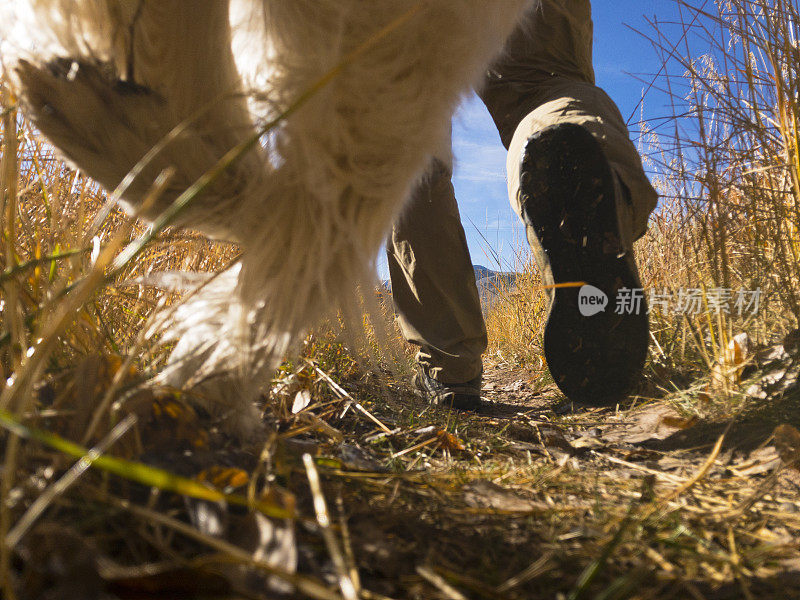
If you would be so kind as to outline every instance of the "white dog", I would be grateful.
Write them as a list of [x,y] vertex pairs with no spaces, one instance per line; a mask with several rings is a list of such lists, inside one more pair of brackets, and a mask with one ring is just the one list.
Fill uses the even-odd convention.
[[[156,147],[122,196],[126,210],[152,220],[235,148],[251,145],[178,215],[177,224],[198,229],[210,236],[237,241],[244,251],[240,264],[187,302],[169,333],[177,341],[168,380],[179,385],[203,383],[211,398],[236,408],[243,428],[250,422],[249,400],[294,341],[330,309],[354,313],[357,284],[372,281],[375,257],[413,182],[434,155],[449,147],[449,120],[462,94],[479,78],[531,0],[6,0],[0,14],[3,55],[28,115],[65,157],[110,190],[116,188],[131,169]],[[167,190],[150,207],[142,204],[156,177],[169,167],[175,171]],[[279,123],[253,144],[265,123]],[[247,389],[229,385],[233,381],[247,381]]]

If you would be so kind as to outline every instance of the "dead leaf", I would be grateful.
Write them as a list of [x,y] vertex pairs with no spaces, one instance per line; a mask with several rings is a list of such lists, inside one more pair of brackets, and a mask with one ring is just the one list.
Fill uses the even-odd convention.
[[748,335],[744,333],[740,333],[732,338],[711,370],[709,386],[706,392],[727,391],[736,386],[741,380],[741,376],[747,361],[751,345]]
[[785,465],[796,468],[800,467],[800,432],[793,426],[786,424],[777,426],[773,433],[776,448],[781,459]]
[[243,470],[236,468],[229,468],[217,466],[213,466],[199,473],[196,478],[198,482],[207,482],[217,489],[229,492],[249,484],[249,475]]
[[312,397],[310,391],[306,389],[298,391],[294,398],[293,404],[291,410],[292,414],[296,414],[308,407],[312,401]]
[[460,452],[466,450],[464,443],[459,438],[444,430],[438,430],[436,435],[439,440],[441,448],[452,452],[456,451]]
[[698,416],[694,415],[688,418],[685,418],[677,416],[671,416],[667,415],[662,418],[661,424],[666,427],[678,430],[685,430],[697,424],[699,420]]
[[604,442],[615,443],[638,444],[650,440],[662,440],[683,429],[674,425],[685,426],[688,420],[668,405],[659,403],[652,403],[627,414],[621,423],[610,423],[601,427]]

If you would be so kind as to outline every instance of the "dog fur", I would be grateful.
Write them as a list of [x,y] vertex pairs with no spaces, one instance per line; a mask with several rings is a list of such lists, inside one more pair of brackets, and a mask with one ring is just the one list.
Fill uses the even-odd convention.
[[[111,191],[154,146],[164,145],[125,189],[121,202],[130,213],[152,220],[223,157],[285,111],[325,75],[345,63],[333,79],[263,137],[181,213],[177,223],[242,245],[242,261],[197,293],[179,309],[164,335],[178,342],[163,379],[176,386],[203,384],[207,397],[242,416],[234,427],[245,430],[252,419],[248,405],[279,361],[308,327],[333,310],[357,314],[357,285],[373,282],[375,258],[413,183],[434,155],[449,158],[449,120],[463,93],[476,82],[532,0],[193,0],[12,0],[0,9],[3,59],[11,73],[28,116],[66,158]],[[167,189],[151,207],[142,204],[156,177],[169,167],[175,171]]]

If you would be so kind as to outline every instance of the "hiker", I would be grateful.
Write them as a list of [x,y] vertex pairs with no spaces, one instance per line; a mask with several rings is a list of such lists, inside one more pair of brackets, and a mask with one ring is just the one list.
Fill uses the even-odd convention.
[[[542,0],[512,34],[500,59],[490,69],[478,94],[490,112],[507,152],[507,178],[510,203],[525,224],[526,234],[544,285],[584,282],[597,289],[584,288],[607,302],[604,310],[590,316],[582,316],[579,286],[549,288],[551,304],[544,336],[545,359],[554,380],[569,400],[596,405],[614,404],[625,397],[639,380],[647,352],[649,333],[646,306],[637,311],[615,311],[617,291],[642,288],[632,250],[633,242],[644,234],[649,215],[657,200],[619,110],[605,92],[596,87],[592,62],[592,26],[590,0]],[[394,228],[387,249],[392,291],[404,338],[418,347],[416,385],[431,402],[469,411],[479,408],[483,355],[488,342],[472,265],[451,182],[452,166],[435,159]]]

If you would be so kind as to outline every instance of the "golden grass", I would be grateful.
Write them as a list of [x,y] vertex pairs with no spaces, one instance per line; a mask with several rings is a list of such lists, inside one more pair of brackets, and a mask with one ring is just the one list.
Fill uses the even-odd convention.
[[[116,251],[144,231],[115,210],[96,232],[91,225],[107,199],[93,183],[60,162],[16,111],[7,91],[2,104],[2,323],[0,361],[5,381],[27,372],[25,393],[14,394],[3,419],[0,524],[0,588],[5,598],[27,597],[49,581],[48,554],[31,546],[38,539],[83,540],[107,561],[98,571],[106,590],[134,586],[178,584],[190,589],[191,580],[240,583],[230,566],[288,581],[305,597],[416,598],[564,598],[777,597],[797,588],[785,576],[798,556],[797,467],[790,434],[784,434],[780,465],[762,474],[752,470],[757,448],[776,424],[798,416],[796,391],[757,412],[734,375],[712,387],[710,372],[725,360],[732,335],[746,330],[754,341],[769,344],[797,325],[800,302],[800,157],[796,90],[800,84],[796,8],[791,1],[733,0],[699,16],[686,4],[686,30],[708,42],[709,56],[682,56],[666,37],[656,37],[674,93],[675,132],[646,129],[650,166],[658,171],[663,202],[638,250],[645,288],[701,288],[704,305],[697,315],[654,312],[652,354],[640,403],[663,397],[682,413],[706,419],[698,434],[673,447],[607,441],[595,430],[613,431],[629,414],[599,411],[565,417],[554,414],[549,405],[516,407],[510,416],[466,416],[429,407],[407,390],[409,351],[392,325],[389,305],[357,335],[332,322],[308,337],[301,356],[280,368],[264,410],[270,434],[253,447],[234,446],[174,391],[141,393],[137,386],[164,358],[139,333],[156,306],[176,300],[171,295],[128,281],[152,272],[174,270],[216,271],[234,259],[237,249],[184,232],[164,231],[110,283],[103,277],[114,254],[98,253],[94,239]],[[188,522],[192,497],[222,498],[225,494],[262,512],[295,517],[297,542],[304,552],[299,576],[242,547],[244,540],[215,537]],[[546,381],[540,341],[546,303],[534,268],[525,266],[512,289],[498,289],[499,299],[487,315],[491,360],[518,379],[521,368]],[[709,290],[741,287],[763,290],[762,308],[751,317],[708,311]],[[71,464],[65,454],[19,438],[27,434],[77,455],[85,445],[118,456],[97,462],[116,476],[88,468],[91,458]],[[34,371],[19,371],[46,328],[49,356]],[[747,414],[715,445],[725,428],[708,420]],[[241,597],[271,598],[268,588],[250,588]],[[728,444],[748,438],[747,449],[735,454]],[[235,587],[211,597],[231,597],[243,591]],[[221,508],[233,522],[243,515]],[[140,474],[133,484],[124,466]]]
[[[800,51],[795,40],[800,17],[796,3],[788,1],[737,0],[716,3],[708,13],[679,0],[683,22],[669,27],[655,22],[652,41],[665,67],[652,85],[670,93],[672,116],[657,125],[641,124],[646,166],[652,170],[661,199],[647,233],[636,247],[644,288],[661,296],[661,303],[650,293],[652,342],[649,375],[654,387],[648,394],[668,394],[726,362],[733,336],[746,331],[755,346],[776,343],[800,322],[800,111],[796,91],[800,85]],[[515,288],[497,303],[487,319],[492,345],[502,356],[518,357],[521,364],[535,364],[541,355],[539,343],[544,316],[534,267],[527,266]],[[704,402],[693,402],[701,414],[736,412],[736,381],[730,387],[703,394]],[[736,303],[740,292],[760,291],[758,311],[742,310]],[[699,303],[683,311],[677,303],[695,293]],[[691,48],[704,48],[703,54],[686,54],[680,35],[688,37]],[[715,309],[714,299],[723,298],[722,310]]]

